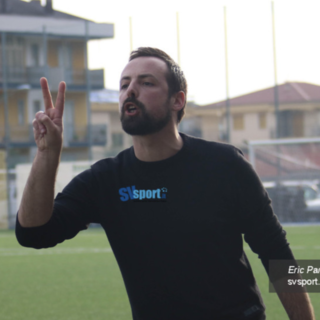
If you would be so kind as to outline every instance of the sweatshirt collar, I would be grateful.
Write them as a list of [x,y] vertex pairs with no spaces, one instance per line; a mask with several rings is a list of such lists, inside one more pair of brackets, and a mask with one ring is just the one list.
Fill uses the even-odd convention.
[[135,155],[133,145],[130,149],[130,158],[133,168],[139,175],[144,175],[146,179],[148,176],[158,176],[163,174],[168,171],[177,169],[177,166],[182,163],[186,159],[184,157],[188,149],[189,145],[188,137],[184,133],[178,132],[183,140],[183,145],[181,149],[174,155],[164,160],[148,162],[139,160]]

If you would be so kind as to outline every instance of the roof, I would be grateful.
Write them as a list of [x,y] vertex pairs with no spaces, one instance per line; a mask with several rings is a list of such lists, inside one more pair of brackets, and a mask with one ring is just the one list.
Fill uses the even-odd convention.
[[90,100],[91,102],[102,103],[118,103],[119,101],[119,92],[118,90],[104,89],[102,90],[96,91],[92,91],[90,94]]
[[[300,103],[311,102],[320,102],[320,86],[313,84],[301,82],[287,82],[278,86],[278,95],[280,104]],[[257,91],[236,97],[229,100],[231,106],[253,105],[262,104],[274,104],[274,87],[267,88]],[[219,108],[226,106],[226,100],[207,105],[200,107],[204,109]]]
[[47,0],[47,5],[42,7],[40,1],[34,1],[28,2],[17,0],[0,0],[0,31],[13,34],[37,36],[42,36],[45,31],[48,37],[69,38],[86,38],[90,40],[95,39],[99,39],[114,38],[114,28],[113,24],[107,23],[97,23],[52,9],[52,0]]
[[[82,18],[51,9],[49,13],[46,7],[41,5],[40,1],[35,1],[27,2],[19,0],[2,0],[0,3],[0,13],[6,15],[11,15],[34,16],[49,16],[55,18],[69,19],[78,20],[87,20]],[[4,6],[4,2],[6,3]],[[5,13],[4,11],[5,8]]]

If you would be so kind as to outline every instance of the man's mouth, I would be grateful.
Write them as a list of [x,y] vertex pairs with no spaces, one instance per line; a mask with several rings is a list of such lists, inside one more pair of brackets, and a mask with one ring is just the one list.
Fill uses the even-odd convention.
[[126,103],[124,107],[125,113],[128,114],[133,115],[137,113],[138,111],[138,109],[135,104],[131,103]]

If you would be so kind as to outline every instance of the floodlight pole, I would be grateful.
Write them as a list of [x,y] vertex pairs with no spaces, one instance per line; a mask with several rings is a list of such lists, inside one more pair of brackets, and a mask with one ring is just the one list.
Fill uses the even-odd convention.
[[274,9],[274,3],[272,0],[271,4],[272,14],[272,20],[273,40],[273,50],[274,70],[274,83],[275,81],[274,90],[274,103],[275,111],[276,129],[276,139],[280,138],[280,132],[279,113],[279,97],[278,90],[277,71],[276,51],[275,26]]
[[133,40],[132,25],[132,17],[129,17],[129,24],[130,40],[130,54],[133,50]]
[[46,27],[44,24],[43,29],[43,48],[44,54],[43,52],[44,58],[44,75],[47,80],[48,80],[48,75],[47,54],[48,47],[47,40],[47,34]]
[[[275,81],[274,90],[274,103],[275,111],[276,133],[276,139],[280,139],[280,132],[279,109],[279,104],[278,85],[277,74],[276,51],[275,28],[274,6],[274,2],[272,1],[271,0],[272,22],[273,44],[273,48],[274,70],[274,83]],[[275,178],[275,180],[278,186],[280,185],[281,177],[281,171],[280,145],[276,144],[276,169],[277,175]],[[279,192],[277,192],[276,195],[276,203],[279,204],[281,200],[281,196]],[[280,217],[283,213],[282,211],[279,206],[279,208],[273,208],[276,210],[280,209],[278,210],[280,211],[276,212]]]
[[87,114],[87,120],[88,140],[88,148],[89,146],[88,155],[89,161],[92,161],[92,134],[91,129],[92,131],[91,118],[91,109],[90,96],[91,84],[89,71],[88,66],[88,51],[89,31],[89,21],[85,21],[85,64],[86,84],[86,94]]
[[226,122],[227,130],[226,139],[229,144],[231,142],[230,123],[230,108],[229,89],[229,78],[228,59],[228,51],[227,32],[227,14],[226,7],[224,7],[224,24],[225,44],[225,61],[226,81]]
[[9,118],[8,111],[8,97],[7,76],[7,72],[6,49],[6,33],[2,31],[1,36],[2,59],[2,71],[3,93],[4,110],[5,116],[5,128],[4,145],[5,147],[6,177],[7,204],[8,225],[9,227],[9,220],[11,213],[10,192],[9,177],[9,164],[10,134]]
[[9,139],[9,132],[8,111],[8,98],[7,77],[7,71],[6,50],[6,33],[2,32],[1,42],[2,50],[2,68],[3,88],[3,99],[4,103],[5,121],[5,147],[7,150]]
[[178,65],[181,66],[180,51],[180,36],[179,19],[179,12],[176,12],[176,17],[177,33],[177,53]]

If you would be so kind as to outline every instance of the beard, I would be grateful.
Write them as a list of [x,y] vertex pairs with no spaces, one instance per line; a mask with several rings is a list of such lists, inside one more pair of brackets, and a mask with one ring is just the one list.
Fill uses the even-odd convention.
[[[136,135],[145,135],[152,134],[158,132],[164,128],[170,121],[172,116],[172,110],[168,107],[169,97],[164,106],[166,109],[166,113],[160,120],[147,113],[145,105],[139,101],[134,98],[127,98],[122,105],[120,121],[121,120],[123,130],[128,134],[133,136]],[[127,102],[131,102],[135,104],[138,108],[139,115],[131,116],[126,116],[125,113],[124,106]]]

